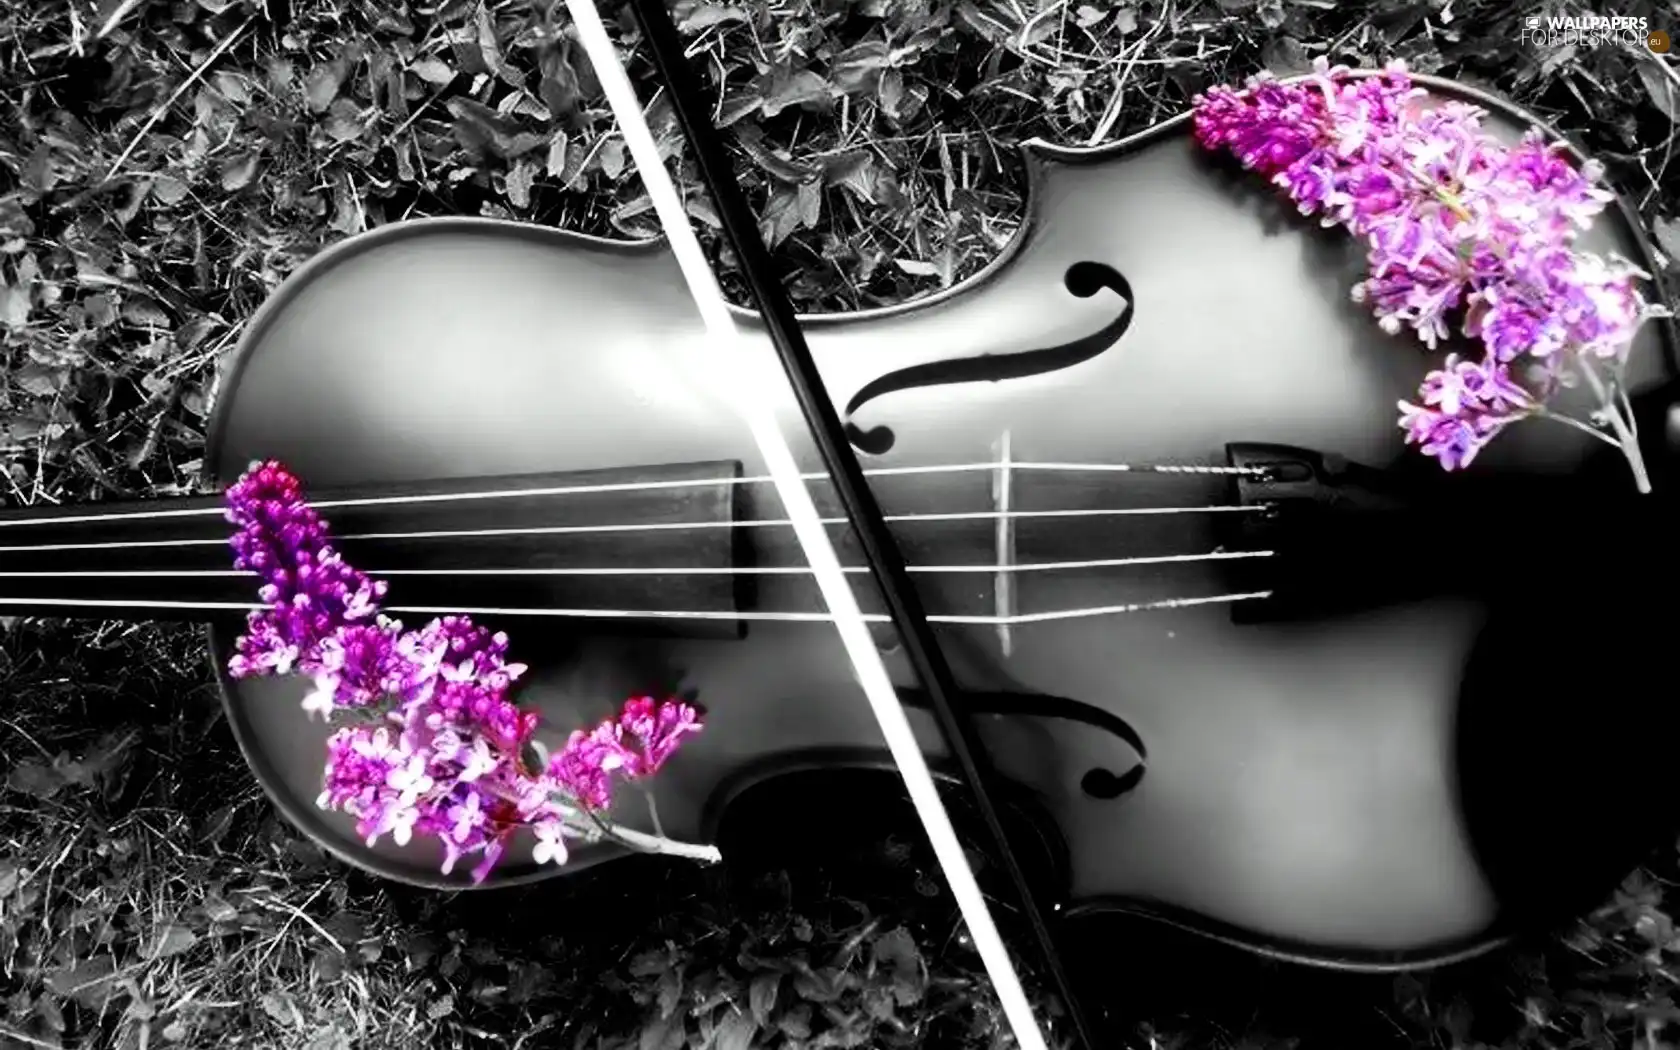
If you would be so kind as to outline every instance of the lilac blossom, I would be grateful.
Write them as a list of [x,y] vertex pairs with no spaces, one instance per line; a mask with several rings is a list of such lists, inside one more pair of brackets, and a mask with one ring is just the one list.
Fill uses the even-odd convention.
[[1511,378],[1508,364],[1465,361],[1450,353],[1443,368],[1429,372],[1420,388],[1421,405],[1400,401],[1401,418],[1407,442],[1419,445],[1425,454],[1435,457],[1446,469],[1455,470],[1468,466],[1487,443],[1507,426],[1533,413],[1538,406],[1530,392]]
[[574,731],[561,751],[551,761],[550,774],[573,789],[592,808],[605,808],[610,805],[613,772],[632,779],[654,775],[677,749],[683,737],[701,729],[695,708],[672,700],[660,704],[645,696],[628,700],[617,718],[604,721],[589,732]]
[[516,831],[528,827],[535,837],[533,860],[563,865],[569,856],[566,837],[599,836],[603,828],[623,843],[632,833],[612,829],[598,811],[608,808],[614,779],[634,781],[656,774],[686,737],[702,727],[696,709],[685,703],[637,697],[587,735],[579,731],[544,768],[531,769],[525,756],[541,721],[537,713],[517,706],[508,693],[527,668],[507,660],[508,639],[459,616],[445,616],[412,631],[378,611],[387,586],[350,567],[331,546],[326,524],[304,500],[302,485],[283,465],[273,461],[254,464],[226,493],[226,517],[237,529],[230,541],[236,568],[257,574],[263,608],[251,613],[227,669],[234,678],[296,673],[313,681],[303,705],[313,716],[357,712],[364,721],[341,727],[329,738],[320,807],[349,814],[369,847],[387,835],[400,846],[424,835],[442,843],[446,875],[465,857],[478,858],[470,877],[478,883],[487,877]]
[[[1367,249],[1367,276],[1351,290],[1390,335],[1410,330],[1432,350],[1461,334],[1480,347],[1480,363],[1449,355],[1446,366],[1427,373],[1415,402],[1400,402],[1404,438],[1449,470],[1461,469],[1513,421],[1540,416],[1563,418],[1545,403],[1584,369],[1597,388],[1594,361],[1607,367],[1614,383],[1643,320],[1668,311],[1643,299],[1637,281],[1650,278],[1624,260],[1580,252],[1573,243],[1614,196],[1598,185],[1603,169],[1593,162],[1578,165],[1537,128],[1509,147],[1482,130],[1482,110],[1454,100],[1432,105],[1398,62],[1369,77],[1319,60],[1310,76],[1287,84],[1263,73],[1242,89],[1218,87],[1197,98],[1193,114],[1194,138],[1205,148],[1224,151],[1289,194],[1301,212],[1349,230]],[[1586,428],[1623,448],[1643,492],[1649,484],[1622,404],[1607,390],[1599,413],[1617,437]]]

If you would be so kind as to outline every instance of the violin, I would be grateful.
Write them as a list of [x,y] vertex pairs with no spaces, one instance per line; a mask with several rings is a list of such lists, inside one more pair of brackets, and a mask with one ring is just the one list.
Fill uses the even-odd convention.
[[[985,271],[939,294],[889,309],[799,319],[846,438],[859,458],[1001,783],[1017,850],[1032,856],[1059,922],[1121,912],[1308,965],[1401,970],[1471,956],[1597,903],[1669,826],[1652,799],[1668,718],[1643,685],[1665,667],[1662,510],[1596,485],[1594,443],[1565,428],[1515,428],[1469,470],[1451,476],[1408,473],[1394,403],[1420,374],[1417,348],[1381,331],[1349,296],[1359,249],[1293,216],[1260,181],[1202,155],[1186,116],[1098,149],[1031,142],[1026,220]],[[562,735],[628,694],[692,698],[708,722],[652,784],[666,835],[715,842],[734,805],[809,770],[892,768],[789,522],[741,420],[707,392],[703,333],[665,240],[618,241],[468,217],[395,222],[332,246],[292,274],[260,309],[221,368],[204,451],[206,495],[6,513],[0,603],[14,614],[195,620],[206,623],[223,704],[239,748],[277,809],[303,834],[359,869],[421,887],[464,888],[426,843],[365,845],[344,816],[316,807],[328,728],[299,703],[309,687],[288,677],[233,680],[224,671],[255,584],[232,569],[220,497],[252,460],[280,459],[306,480],[347,561],[389,582],[388,612],[406,621],[459,612],[508,632],[530,667],[516,698]],[[791,393],[774,403],[933,769],[949,776],[949,755]],[[1629,374],[1664,509],[1671,456],[1663,426],[1677,362],[1666,326],[1647,326]],[[539,867],[517,840],[487,885],[528,883],[628,855],[610,841],[578,847],[566,868]],[[1630,208],[1608,211],[1583,241],[1657,271]],[[1491,95],[1415,75],[1435,96],[1474,102],[1514,141],[1536,118]],[[1613,571],[1544,571],[1607,539]],[[741,338],[766,353],[769,336],[757,314],[737,310]],[[1505,548],[1521,571],[1485,571],[1477,558]],[[637,828],[637,799],[612,819]]]

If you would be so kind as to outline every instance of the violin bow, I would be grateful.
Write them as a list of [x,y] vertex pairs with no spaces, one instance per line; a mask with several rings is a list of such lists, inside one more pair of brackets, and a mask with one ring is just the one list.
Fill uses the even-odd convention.
[[[842,428],[786,294],[711,119],[664,0],[629,0],[701,175],[802,412],[885,602],[907,657],[929,697],[938,724],[1030,925],[1041,962],[1065,1005],[1077,1047],[1089,1050],[1094,1046],[1045,917],[1010,846],[986,784],[993,775],[984,763],[984,744],[956,701],[959,689],[907,574],[905,563]],[[786,440],[764,398],[751,382],[731,400],[746,418],[867,697],[1021,1050],[1045,1050],[1046,1039],[960,844],[898,696]],[[662,161],[639,102],[593,0],[565,1],[719,357],[742,354],[737,325],[695,234],[681,198]],[[758,375],[751,361],[736,360],[739,377]]]

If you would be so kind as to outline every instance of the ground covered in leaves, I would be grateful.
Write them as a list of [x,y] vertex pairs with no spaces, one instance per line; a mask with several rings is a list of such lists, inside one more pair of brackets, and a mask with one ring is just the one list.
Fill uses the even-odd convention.
[[[698,874],[655,864],[495,901],[414,894],[351,876],[281,827],[249,779],[215,713],[200,638],[186,628],[6,622],[0,681],[0,1047],[349,1046],[991,1047],[1000,1019],[911,830],[827,843],[850,863]],[[353,0],[52,0],[0,7],[0,429],[10,506],[185,492],[195,483],[213,369],[251,312],[299,262],[343,236],[408,216],[484,213],[616,237],[651,234],[656,223],[561,5],[536,2]],[[1012,144],[1032,136],[1073,144],[1109,141],[1179,112],[1197,90],[1262,68],[1299,69],[1319,54],[1357,65],[1403,56],[1416,68],[1491,86],[1548,118],[1608,164],[1671,254],[1677,181],[1670,172],[1680,77],[1646,52],[1531,52],[1515,41],[1521,15],[1575,12],[1496,0],[1332,3],[1328,0],[857,0],[681,1],[676,11],[739,143],[740,170],[800,308],[815,313],[891,304],[953,284],[994,258],[1019,223],[1021,183]],[[1671,1047],[1676,1009],[1673,850],[1665,850],[1590,919],[1558,938],[1459,973],[1334,986],[1246,963],[1197,963],[1187,995],[1131,1005],[1120,1027],[1146,1046]],[[684,159],[668,106],[650,90],[651,113],[715,252],[715,219]],[[1677,11],[1637,3],[1612,12],[1680,24]]]

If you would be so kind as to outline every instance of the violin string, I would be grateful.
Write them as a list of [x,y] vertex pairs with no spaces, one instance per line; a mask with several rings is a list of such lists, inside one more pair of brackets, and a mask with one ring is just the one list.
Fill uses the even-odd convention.
[[[747,520],[588,525],[344,534],[337,540],[415,540],[654,532],[693,529],[790,527],[789,518]],[[390,606],[389,611],[402,614],[536,616],[584,619],[660,619],[828,622],[826,613],[762,611],[469,608]],[[390,506],[467,499],[578,495],[724,484],[754,484],[773,480],[757,476],[438,494],[415,497],[384,497],[311,503],[316,509],[376,505]],[[1265,505],[1212,505],[1195,507],[1084,508],[1034,511],[1000,510],[887,515],[887,522],[905,523],[1265,512]],[[369,575],[462,576],[809,575],[810,567],[755,567],[683,569],[604,567],[460,570],[442,569],[390,570]],[[982,626],[1002,626],[1262,599],[1272,594],[1264,591],[1009,615],[932,615],[930,622]],[[0,606],[250,611],[262,608],[261,603],[47,598],[0,598]],[[1004,568],[1009,572],[1042,572],[1269,557],[1272,551],[1217,551],[1209,553],[1018,564]],[[1009,469],[1073,472],[1254,475],[1258,469],[1202,466],[1010,462]],[[252,576],[247,570],[149,570],[0,572],[0,578],[104,578]],[[225,537],[184,539],[0,546],[0,553],[183,547],[227,544]],[[209,516],[226,513],[220,506],[0,521],[0,525],[89,523],[145,517]],[[1000,463],[976,463],[951,466],[888,468],[865,472],[875,476],[949,473],[999,469]],[[997,565],[936,565],[907,567],[918,573],[997,573]],[[819,518],[823,525],[848,525],[848,518]],[[886,614],[864,614],[867,623],[889,622]],[[867,574],[867,567],[842,566],[843,573]],[[810,473],[805,480],[821,480],[827,475]]]
[[[511,537],[650,532],[695,529],[792,527],[791,519],[764,519],[586,525],[418,531],[386,533],[353,533],[336,536],[334,542]],[[1270,510],[1266,504],[1245,505],[1214,505],[1193,507],[1087,508],[1029,511],[985,511],[886,515],[888,523],[1012,519],[1037,519],[1240,513],[1255,513]],[[227,545],[227,539],[211,537],[163,540],[8,545],[0,546],[0,554],[88,550],[119,550],[214,545]],[[845,517],[819,518],[824,525],[849,525]]]
[[[784,611],[655,610],[391,606],[384,611],[394,613],[445,616],[532,616],[574,619],[833,622],[829,613]],[[1263,591],[1165,599],[1147,602],[1006,615],[928,615],[929,622],[958,625],[1011,626],[1241,602],[1269,598],[1273,591]],[[136,609],[166,609],[192,611],[256,611],[265,607],[259,602],[202,602],[159,600],[132,600],[41,598],[0,598],[0,606]],[[887,614],[863,613],[864,622],[885,623],[892,621]]]
[[[399,496],[360,497],[310,502],[317,510],[387,506],[396,507],[465,501],[642,492],[723,485],[773,484],[774,478],[766,474],[753,476],[552,486],[470,492],[462,491]],[[1042,463],[1009,463],[1009,469],[1054,472],[1144,473],[1170,475],[1235,476],[1264,476],[1263,468],[1168,464],[1150,465],[1046,462]],[[116,520],[137,520],[224,515],[225,509],[219,506],[102,512],[0,520],[0,528],[100,523]],[[1003,465],[997,462],[881,468],[864,471],[865,476],[877,477],[995,471]],[[826,472],[800,474],[801,480],[827,480]]]
[[[602,576],[809,575],[813,570],[807,566],[776,566],[671,568],[657,567],[582,567],[487,568],[475,569],[408,569],[368,570],[368,575],[376,577],[405,576]],[[981,574],[1065,571],[1245,559],[1276,556],[1274,551],[1217,551],[1204,553],[1036,563],[908,566],[910,573]],[[176,578],[257,577],[251,570],[217,569],[213,570],[148,570],[0,571],[0,578]],[[843,573],[866,574],[871,570],[866,566],[842,566]]]

